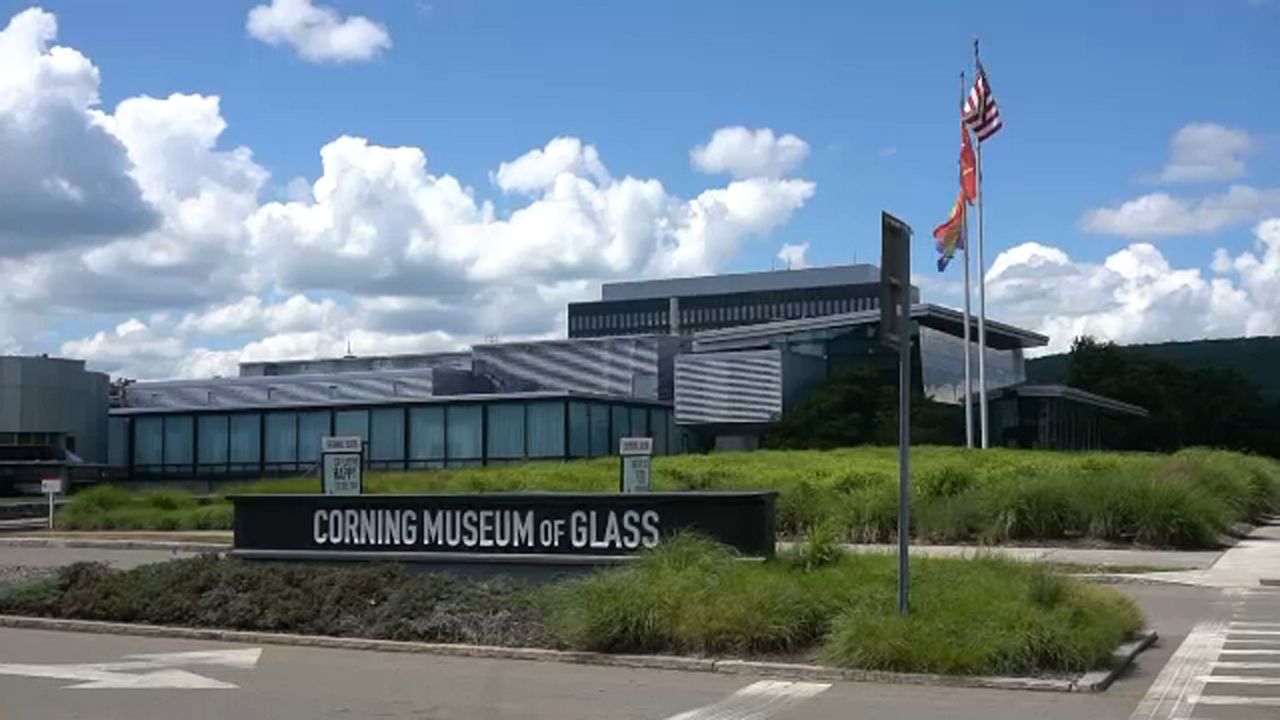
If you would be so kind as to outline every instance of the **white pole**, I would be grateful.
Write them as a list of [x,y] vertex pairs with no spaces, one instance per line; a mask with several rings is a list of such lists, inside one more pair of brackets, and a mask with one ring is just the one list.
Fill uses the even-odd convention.
[[978,344],[979,421],[980,425],[981,448],[989,448],[988,424],[987,389],[985,370],[985,352],[987,348],[985,326],[985,278],[983,200],[982,144],[978,142],[976,150],[978,230],[978,268],[979,290]]
[[48,530],[52,531],[54,528],[54,493],[50,492],[48,495]]
[[[964,328],[963,334],[964,346],[964,402],[966,447],[971,449],[974,445],[972,393],[973,395],[972,370],[971,318],[970,301],[970,266],[967,212],[962,230],[964,273],[964,310],[963,314]],[[960,75],[961,94],[960,101],[963,110],[965,94],[965,76],[963,71]],[[960,163],[960,181],[963,189],[963,164]],[[962,123],[962,133],[969,133]]]

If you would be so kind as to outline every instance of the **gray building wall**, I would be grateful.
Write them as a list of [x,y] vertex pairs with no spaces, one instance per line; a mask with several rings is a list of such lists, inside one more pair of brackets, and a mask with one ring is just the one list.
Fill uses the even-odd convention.
[[468,371],[471,366],[471,354],[466,352],[432,353],[373,356],[356,356],[278,361],[257,361],[240,363],[238,374],[242,377],[278,376],[308,374],[323,374],[432,368],[448,368]]
[[0,433],[58,433],[74,439],[74,453],[89,462],[107,463],[107,416],[109,381],[107,374],[86,371],[84,361],[53,358],[6,356],[0,358]]
[[788,270],[770,271],[613,283],[602,285],[601,300],[607,301],[663,298],[822,287],[880,282],[878,266],[867,264],[855,264]]

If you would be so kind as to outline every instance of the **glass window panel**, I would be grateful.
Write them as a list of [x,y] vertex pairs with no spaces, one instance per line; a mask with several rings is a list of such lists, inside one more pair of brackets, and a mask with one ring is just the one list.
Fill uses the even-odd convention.
[[445,457],[444,407],[416,407],[410,409],[410,457],[417,459],[437,459]]
[[630,412],[630,428],[631,436],[636,437],[645,437],[649,436],[648,425],[648,409],[642,407],[638,408],[632,408]]
[[522,403],[503,403],[490,405],[487,411],[487,454],[488,458],[503,459],[523,458],[525,451],[525,409]]
[[368,411],[363,410],[336,411],[335,418],[335,436],[358,436],[367,442],[369,437],[368,432]]
[[651,412],[651,421],[652,435],[654,442],[654,455],[664,455],[668,453],[667,442],[667,410],[655,408]]
[[381,408],[373,410],[370,414],[371,434],[369,444],[370,459],[377,461],[399,461],[405,458],[404,433],[405,411],[401,408]]
[[163,431],[163,418],[158,416],[152,417],[139,417],[134,420],[134,462],[138,465],[157,465],[162,463]]
[[267,414],[265,418],[265,460],[269,463],[294,463],[297,459],[297,414],[292,412],[276,412]]
[[230,416],[230,461],[234,464],[256,464],[260,462],[261,440],[260,415],[256,414],[238,414]]
[[[108,421],[108,463],[113,466],[124,467],[128,461],[127,452],[129,419],[124,417],[111,417]],[[0,445],[5,444],[3,434],[0,434]]]
[[565,407],[563,402],[542,402],[528,404],[527,425],[528,457],[565,457]]
[[580,402],[570,402],[569,407],[569,453],[571,457],[587,457],[590,453],[590,430],[588,406]]
[[224,415],[206,415],[199,417],[197,421],[198,449],[198,463],[202,465],[224,465],[228,460],[228,448],[229,430],[228,417]]
[[164,464],[190,465],[193,461],[194,420],[192,416],[180,416],[166,416],[164,424]]
[[591,404],[589,408],[590,436],[590,455],[594,457],[610,454],[609,417],[609,407],[605,405]]
[[298,457],[299,461],[310,463],[319,463],[321,454],[322,438],[330,436],[330,411],[326,410],[303,412],[299,413],[298,448]]
[[612,416],[612,432],[611,436],[609,454],[617,454],[620,444],[620,439],[624,437],[628,437],[630,433],[630,414],[628,410],[625,406],[614,406],[611,408]]
[[481,449],[482,429],[481,425],[482,409],[480,405],[456,405],[447,407],[446,417],[447,421],[447,456],[450,460],[477,459],[481,458]]

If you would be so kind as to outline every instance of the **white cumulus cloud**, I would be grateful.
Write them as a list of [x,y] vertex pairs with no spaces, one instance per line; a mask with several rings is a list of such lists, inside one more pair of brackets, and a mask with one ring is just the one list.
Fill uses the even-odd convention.
[[807,242],[796,244],[783,244],[775,257],[786,267],[792,269],[802,269],[808,267],[808,263],[806,257],[810,244]]
[[83,55],[73,49],[50,45],[57,33],[56,17],[35,7],[16,14],[0,32],[0,178],[0,257],[19,257],[40,251],[89,245],[114,236],[129,236],[145,232],[158,222],[157,213],[144,198],[131,170],[130,159],[123,144],[99,123],[99,70]]
[[1086,231],[1132,238],[1155,238],[1213,233],[1231,227],[1258,220],[1280,211],[1280,188],[1257,188],[1246,185],[1233,185],[1224,193],[1211,195],[1195,200],[1173,196],[1162,192],[1145,195],[1123,203],[1117,207],[1093,209],[1087,212],[1080,223]]
[[269,5],[257,5],[250,10],[246,22],[246,29],[251,36],[268,44],[291,46],[303,60],[314,62],[345,62],[370,60],[391,47],[390,36],[384,26],[364,16],[350,16],[345,18],[336,10],[330,7],[314,5],[310,0],[272,0]]
[[1076,261],[1061,249],[1037,243],[1025,243],[1003,251],[989,267],[987,291],[990,316],[1040,331],[1051,338],[1050,351],[1066,351],[1074,337],[1087,334],[1124,343],[1280,334],[1280,219],[1271,219],[1256,226],[1254,248],[1235,256],[1220,248],[1213,259],[1214,273],[1206,275],[1199,267],[1176,268],[1150,243],[1134,243],[1097,263]]
[[696,147],[689,153],[693,167],[703,172],[715,174],[726,173],[738,178],[781,177],[795,170],[808,156],[810,149],[808,143],[793,134],[777,136],[772,129],[766,128],[752,130],[741,126],[721,128],[715,131],[708,143]]
[[1234,129],[1211,123],[1193,123],[1180,128],[1170,140],[1170,158],[1157,176],[1158,181],[1169,183],[1184,182],[1227,181],[1237,179],[1245,174],[1244,156],[1252,149],[1254,142],[1246,131]]

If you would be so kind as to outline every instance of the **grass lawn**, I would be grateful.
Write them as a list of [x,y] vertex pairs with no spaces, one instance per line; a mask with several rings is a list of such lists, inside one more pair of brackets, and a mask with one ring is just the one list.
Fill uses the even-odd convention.
[[913,612],[905,618],[896,613],[896,559],[882,554],[843,555],[814,544],[768,562],[742,562],[721,546],[687,536],[665,545],[629,566],[543,586],[410,573],[396,566],[329,568],[301,565],[266,565],[206,557],[145,566],[124,572],[88,564],[69,566],[55,578],[0,591],[0,613],[392,639],[554,647],[598,651],[806,659],[842,667],[931,673],[1039,675],[1078,672],[1106,665],[1112,650],[1142,627],[1143,618],[1131,600],[1114,590],[1062,577],[1043,566],[995,558],[913,560]]
[[[950,543],[1090,539],[1139,545],[1210,548],[1234,525],[1280,509],[1280,461],[1230,452],[1194,449],[1167,455],[1136,453],[1074,453],[996,449],[981,451],[947,447],[917,447],[912,454],[912,534],[921,542]],[[848,542],[889,542],[895,537],[897,516],[896,449],[884,447],[861,447],[827,451],[770,451],[655,457],[653,479],[656,490],[778,489],[778,528],[783,537],[805,536],[818,527]],[[617,458],[371,474],[365,483],[370,491],[385,493],[533,490],[610,492],[617,488]],[[57,518],[63,529],[215,529],[231,527],[231,509],[224,499],[201,506],[192,495],[168,491],[128,493],[115,488],[97,488],[76,494]],[[253,482],[227,492],[316,492],[319,482],[315,477]]]

